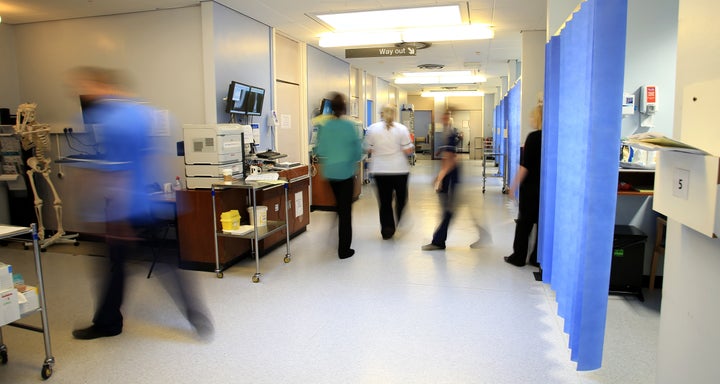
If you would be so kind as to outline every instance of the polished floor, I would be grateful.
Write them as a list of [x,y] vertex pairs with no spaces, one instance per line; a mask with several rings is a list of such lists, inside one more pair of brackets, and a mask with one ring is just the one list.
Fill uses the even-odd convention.
[[[355,257],[344,260],[337,259],[335,219],[332,212],[314,211],[307,231],[291,241],[292,262],[284,264],[284,246],[260,259],[261,281],[253,284],[254,260],[244,260],[225,271],[222,280],[207,272],[184,271],[196,284],[215,322],[215,336],[207,340],[196,336],[155,275],[147,280],[148,261],[132,261],[124,310],[126,327],[120,336],[89,341],[73,340],[71,330],[89,323],[95,299],[96,266],[105,265],[102,257],[93,256],[92,244],[54,246],[42,254],[50,323],[51,347],[56,362],[49,382],[56,383],[480,383],[655,383],[660,292],[646,293],[645,303],[634,297],[610,296],[602,369],[579,373],[571,360],[562,319],[557,316],[553,290],[533,278],[534,267],[513,267],[501,259],[510,252],[517,205],[501,192],[501,178],[489,178],[483,195],[480,161],[463,161],[466,203],[451,226],[446,251],[423,251],[419,248],[428,242],[439,219],[438,203],[431,184],[438,162],[420,159],[412,169],[409,207],[403,224],[393,240],[381,240],[373,184],[366,185],[353,211]],[[42,334],[5,326],[2,330],[10,361],[0,367],[0,384],[41,382],[40,371],[45,356]],[[33,268],[31,253],[14,244],[0,248],[0,260],[11,264],[32,284]],[[25,320],[38,324],[38,314]],[[468,246],[480,239],[479,249]]]

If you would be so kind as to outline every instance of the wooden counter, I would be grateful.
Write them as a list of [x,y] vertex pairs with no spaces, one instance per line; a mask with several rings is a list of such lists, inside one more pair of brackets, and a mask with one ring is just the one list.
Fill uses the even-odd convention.
[[[312,191],[311,210],[321,210],[334,211],[336,203],[333,192],[328,181],[320,175],[322,167],[318,162],[312,165],[313,169],[312,176]],[[353,195],[353,201],[357,200],[361,192],[362,182],[362,177],[361,179],[363,163],[359,161],[357,171],[354,177],[355,179]]]
[[[215,267],[212,198],[210,189],[181,190],[176,193],[178,226],[178,237],[180,252],[180,267],[186,269],[209,271],[214,271]],[[279,172],[281,177],[289,179],[288,194],[288,225],[291,238],[303,232],[309,223],[309,187],[308,166],[301,166]],[[222,237],[218,238],[218,253],[221,265],[224,269],[241,259],[251,255],[251,245],[248,239]],[[235,208],[240,212],[242,224],[249,224],[247,211],[248,203],[247,192],[239,189],[229,189],[225,190],[216,190],[216,212],[224,212]],[[283,187],[257,193],[258,205],[268,206],[267,220],[283,220],[285,205]],[[259,241],[259,251],[261,256],[278,246],[285,243],[286,236],[283,230]],[[217,228],[222,227],[218,213]]]

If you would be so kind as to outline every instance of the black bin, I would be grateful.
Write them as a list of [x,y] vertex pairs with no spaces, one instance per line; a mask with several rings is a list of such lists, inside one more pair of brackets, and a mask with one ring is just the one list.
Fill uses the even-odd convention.
[[609,289],[611,294],[633,294],[638,296],[640,300],[644,300],[642,293],[642,277],[644,264],[645,248],[647,235],[639,229],[630,225],[616,225],[614,229],[613,250],[610,279],[610,285]]

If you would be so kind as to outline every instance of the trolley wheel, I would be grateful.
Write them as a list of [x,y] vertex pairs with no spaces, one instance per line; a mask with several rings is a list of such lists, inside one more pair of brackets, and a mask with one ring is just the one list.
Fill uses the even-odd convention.
[[258,283],[260,280],[259,276],[255,275],[252,278],[252,282],[254,283]]
[[41,248],[40,251],[43,252],[47,252],[47,248]]
[[23,247],[24,250],[28,250],[29,248],[29,246],[25,245]]
[[52,367],[48,364],[44,364],[42,369],[41,371],[41,375],[43,379],[47,379],[51,376],[53,371]]
[[75,246],[79,246],[80,245],[79,241],[76,241],[72,244]]
[[217,278],[221,278],[219,279],[223,278],[224,274],[223,276],[223,272],[217,272],[216,274]]
[[2,350],[1,352],[0,350],[0,363],[4,365],[7,364],[8,360],[8,354],[6,350]]
[[286,255],[283,260],[285,263],[289,263],[291,260],[291,259],[290,255]]

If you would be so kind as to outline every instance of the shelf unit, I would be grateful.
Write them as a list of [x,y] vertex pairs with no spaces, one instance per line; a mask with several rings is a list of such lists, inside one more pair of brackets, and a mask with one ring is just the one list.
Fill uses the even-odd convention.
[[[259,241],[268,237],[280,231],[285,230],[286,238],[286,254],[284,258],[285,263],[291,262],[291,256],[289,247],[290,239],[290,231],[288,227],[288,194],[289,182],[285,181],[281,183],[249,182],[244,180],[238,181],[216,183],[212,184],[211,191],[212,201],[213,223],[214,238],[215,260],[216,265],[215,272],[218,278],[223,278],[223,272],[220,263],[218,240],[219,237],[249,239],[251,243],[251,253],[254,255],[256,264],[256,271],[252,278],[253,283],[258,283],[261,277],[259,260],[260,254],[259,249]],[[216,191],[226,189],[239,189],[246,190],[249,195],[250,202],[253,208],[253,231],[247,234],[242,235],[226,233],[218,230],[217,221],[218,216],[216,200]],[[268,220],[266,226],[258,227],[257,206],[257,193],[260,191],[267,191],[282,187],[284,191],[284,221],[280,221]]]
[[[32,236],[33,253],[36,270],[36,274],[38,281],[38,293],[39,307],[22,315],[21,319],[39,312],[41,316],[42,328],[15,322],[6,325],[41,333],[43,336],[46,356],[41,371],[41,378],[48,379],[52,374],[55,360],[52,355],[50,338],[49,333],[49,324],[47,315],[46,304],[42,266],[40,255],[39,237],[37,231],[37,226],[33,223],[30,227],[8,226],[4,226],[0,225],[0,239],[4,239],[16,237],[28,234]],[[8,357],[7,348],[3,341],[2,332],[2,327],[0,327],[0,363],[4,365],[8,362]]]

